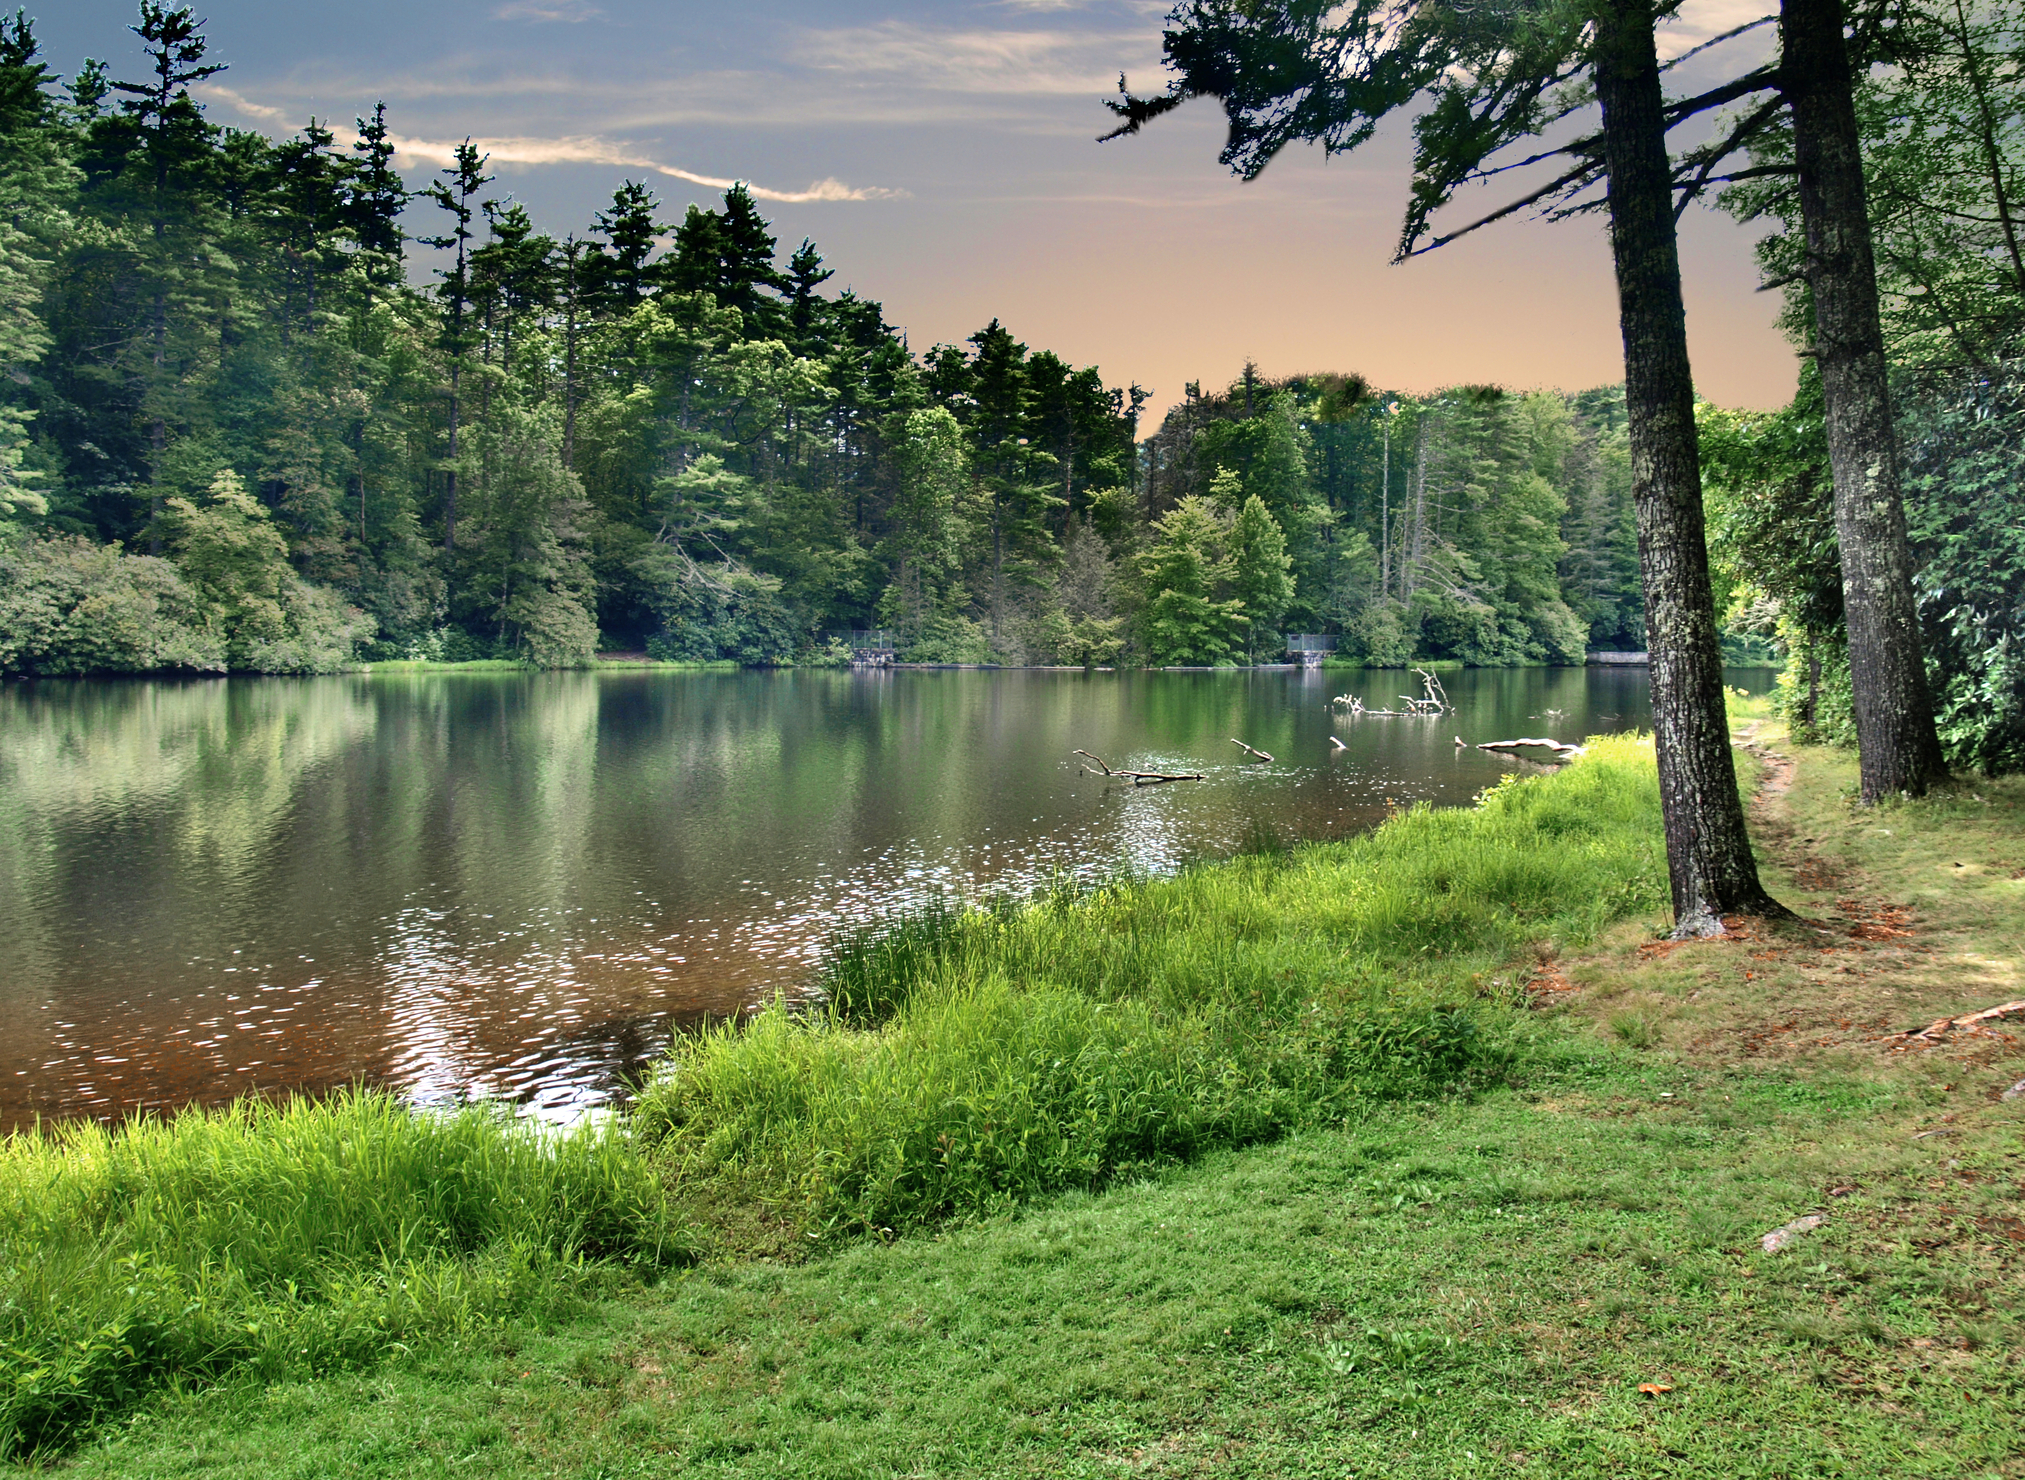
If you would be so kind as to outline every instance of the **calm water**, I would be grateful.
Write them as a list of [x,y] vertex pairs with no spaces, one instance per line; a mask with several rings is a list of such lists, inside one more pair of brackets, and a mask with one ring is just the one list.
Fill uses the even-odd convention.
[[[1327,705],[1339,693],[1383,705],[1412,685],[1403,673],[1180,673],[894,672],[454,674],[286,680],[43,683],[0,688],[0,1110],[0,1124],[362,1080],[398,1086],[419,1100],[481,1092],[564,1116],[605,1099],[682,1024],[801,989],[825,933],[940,891],[1029,886],[1055,875],[1162,869],[1238,848],[1264,828],[1300,838],[1331,838],[1372,826],[1392,802],[1460,803],[1521,763],[1452,744],[1526,734],[1571,739],[1648,722],[1644,670],[1563,669],[1444,674],[1457,714],[1431,720],[1348,718]],[[1118,766],[1205,772],[1205,782],[1134,789],[1084,774],[1070,753],[1082,746]],[[1273,764],[1246,763],[1231,736],[1275,754]]]

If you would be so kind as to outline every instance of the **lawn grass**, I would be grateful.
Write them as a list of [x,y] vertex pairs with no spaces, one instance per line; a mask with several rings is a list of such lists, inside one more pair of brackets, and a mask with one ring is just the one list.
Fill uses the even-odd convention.
[[[91,1476],[1164,1475],[2023,1476],[2025,1098],[2000,1098],[2025,1072],[2014,1032],[1894,1054],[1881,1033],[2014,997],[2025,911],[2025,783],[1976,783],[1931,802],[1857,811],[1846,756],[1786,750],[1761,720],[1750,731],[1769,780],[1756,805],[1769,885],[1806,920],[1721,941],[1667,944],[1645,904],[1616,926],[1608,902],[1427,920],[1342,902],[1318,924],[1271,912],[1276,868],[1317,867],[1313,854],[1239,863],[1252,881],[1115,899],[1149,952],[1160,898],[1181,965],[1221,932],[1268,959],[1301,962],[1325,928],[1380,954],[1447,928],[1510,1062],[1469,1095],[1356,1093],[1255,1145],[1196,1145],[1194,1160],[1120,1158],[1106,1177],[1012,1205],[952,1204],[960,1219],[875,1224],[851,1237],[813,1217],[791,1153],[811,1127],[959,1125],[940,1104],[881,1118],[864,1062],[943,1064],[977,1027],[936,1037],[949,1003],[983,1003],[988,959],[1053,973],[1043,992],[1185,1016],[1256,974],[1180,972],[1162,990],[1129,987],[1131,931],[1053,967],[1057,903],[942,924],[857,984],[903,981],[747,1061],[733,1039],[696,1051],[714,1075],[750,1068],[746,1098],[713,1092],[669,1120],[698,1129],[670,1178],[716,1210],[716,1255],[698,1267],[623,1281],[602,1297],[446,1331],[377,1367],[309,1377],[253,1375],[157,1397],[64,1458],[65,1469]],[[1810,1211],[1828,1220],[1776,1255],[1758,1237]],[[1531,978],[1539,1009],[1502,1010],[1518,977]],[[1463,981],[1429,966],[1422,988]]]

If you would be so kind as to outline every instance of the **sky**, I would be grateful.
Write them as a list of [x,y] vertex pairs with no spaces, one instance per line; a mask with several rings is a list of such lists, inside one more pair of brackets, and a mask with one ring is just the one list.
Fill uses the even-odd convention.
[[[409,0],[216,0],[198,10],[224,73],[196,89],[214,123],[286,136],[312,115],[344,124],[384,99],[411,186],[420,184],[467,134],[492,155],[493,193],[518,198],[551,234],[583,230],[624,178],[647,180],[673,222],[688,204],[714,205],[730,180],[749,182],[787,250],[812,238],[844,286],[879,301],[916,348],[964,339],[995,316],[1024,342],[1150,390],[1153,417],[1182,397],[1185,382],[1226,385],[1249,359],[1266,375],[1353,371],[1390,390],[1418,393],[1461,382],[1575,390],[1622,379],[1614,287],[1601,218],[1508,221],[1401,266],[1389,264],[1406,198],[1409,137],[1402,125],[1349,157],[1289,148],[1256,182],[1241,182],[1216,162],[1225,126],[1213,100],[1195,101],[1136,137],[1097,144],[1111,120],[1100,104],[1124,71],[1137,92],[1157,91],[1163,0]],[[1778,295],[1758,292],[1752,229],[1697,205],[1681,221],[1690,346],[1700,392],[1726,406],[1771,407],[1791,398],[1797,360],[1774,326]],[[134,78],[143,65],[126,0],[44,0],[36,28],[51,66],[67,76],[87,54]],[[1760,14],[1759,0],[1689,0],[1661,44],[1670,56]],[[1682,82],[1747,65],[1770,44],[1763,29],[1684,65]],[[1507,198],[1488,193],[1451,208],[1461,222]],[[411,231],[435,230],[420,203],[410,208]]]

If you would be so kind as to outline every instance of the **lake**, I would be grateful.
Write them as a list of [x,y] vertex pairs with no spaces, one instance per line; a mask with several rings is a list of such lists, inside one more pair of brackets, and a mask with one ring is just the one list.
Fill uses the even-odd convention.
[[[606,1101],[683,1026],[806,989],[811,964],[828,934],[931,897],[1173,868],[1274,837],[1325,840],[1372,827],[1395,805],[1461,803],[1526,762],[1453,744],[1528,735],[1573,739],[1650,722],[1644,669],[1475,670],[1441,675],[1457,712],[1433,719],[1351,717],[1329,700],[1355,694],[1375,709],[1418,687],[1407,673],[1380,670],[1093,673],[1041,671],[439,672],[286,679],[40,682],[0,688],[0,1120],[12,1124],[359,1081],[396,1087],[419,1102],[486,1094],[562,1119]],[[1119,767],[1202,772],[1205,780],[1136,788],[1086,773],[1078,747]],[[1771,673],[1748,669],[1729,681],[1762,691]],[[1234,737],[1276,757],[1251,761]]]

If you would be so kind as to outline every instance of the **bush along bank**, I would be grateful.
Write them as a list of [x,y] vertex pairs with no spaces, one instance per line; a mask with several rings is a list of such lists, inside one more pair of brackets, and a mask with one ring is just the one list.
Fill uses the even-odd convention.
[[937,911],[841,942],[823,967],[827,1011],[798,1011],[780,1002],[743,1025],[724,1025],[681,1043],[636,1105],[635,1131],[681,1168],[680,1185],[727,1203],[757,1200],[803,1235],[892,1230],[941,1218],[981,1216],[1028,1197],[1101,1183],[1135,1167],[1349,1117],[1361,1101],[1458,1092],[1498,1074],[1510,1055],[1509,1016],[1483,994],[1491,973],[1540,942],[1583,943],[1608,921],[1664,902],[1664,867],[1650,743],[1608,738],[1566,772],[1492,787],[1471,810],[1411,809],[1363,838],[1232,860],[1177,876],[982,908]]

